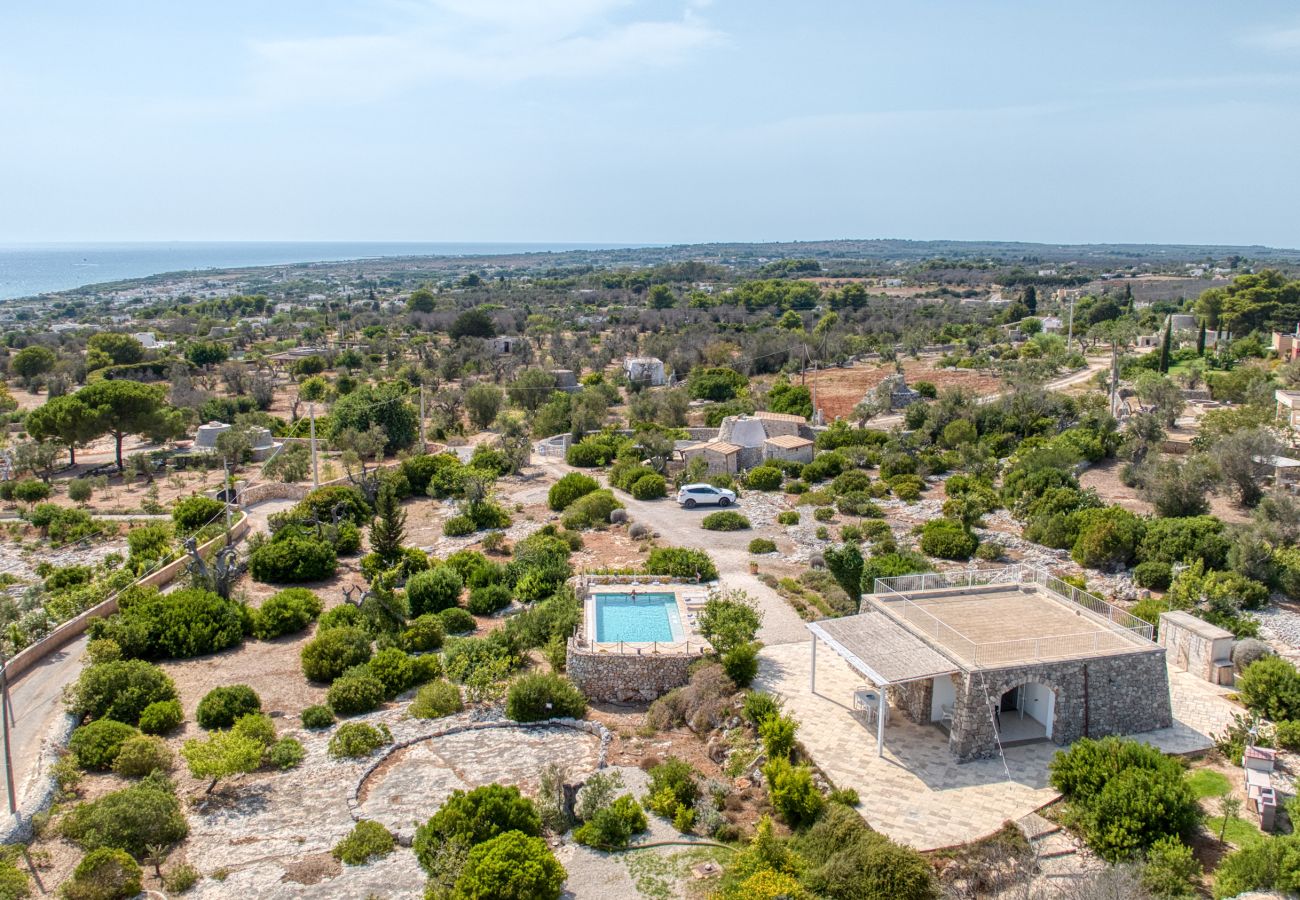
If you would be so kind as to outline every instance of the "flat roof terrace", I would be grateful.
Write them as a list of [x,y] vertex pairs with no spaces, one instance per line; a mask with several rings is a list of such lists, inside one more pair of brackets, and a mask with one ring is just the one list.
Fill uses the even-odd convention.
[[876,593],[867,597],[870,603],[923,637],[958,662],[969,668],[998,668],[1046,661],[1138,652],[1157,648],[1151,640],[1152,626],[1122,610],[1035,569],[1014,567],[990,573],[960,573],[877,579]]

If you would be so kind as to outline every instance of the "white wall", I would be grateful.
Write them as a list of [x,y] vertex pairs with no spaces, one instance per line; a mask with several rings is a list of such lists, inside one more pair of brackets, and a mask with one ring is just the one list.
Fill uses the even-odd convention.
[[1047,737],[1051,737],[1054,714],[1054,694],[1050,688],[1036,682],[1032,682],[1022,686],[1023,711],[1026,715],[1045,725]]
[[947,675],[934,677],[933,682],[931,718],[932,723],[943,719],[942,705],[955,705],[955,689],[951,677]]

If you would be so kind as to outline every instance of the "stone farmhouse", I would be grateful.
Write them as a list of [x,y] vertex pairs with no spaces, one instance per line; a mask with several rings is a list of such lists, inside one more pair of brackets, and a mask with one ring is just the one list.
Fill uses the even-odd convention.
[[816,692],[816,654],[820,644],[842,657],[864,680],[854,696],[854,707],[866,710],[875,725],[878,754],[888,741],[887,721],[891,710],[918,724],[936,726],[957,761],[997,757],[1004,747],[1043,740],[1066,746],[1080,738],[1143,733],[1172,725],[1165,647],[1153,642],[1151,624],[1032,567],[1014,566],[1005,569],[902,576],[875,580],[875,592],[863,598],[863,613],[807,624],[812,636],[812,691]]

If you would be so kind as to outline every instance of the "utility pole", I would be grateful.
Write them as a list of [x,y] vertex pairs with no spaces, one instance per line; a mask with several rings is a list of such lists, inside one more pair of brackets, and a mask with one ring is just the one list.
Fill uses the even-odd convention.
[[1067,339],[1067,353],[1072,343],[1073,329],[1073,323],[1075,304],[1075,298],[1072,293],[1070,298],[1068,334]]
[[309,404],[310,428],[310,436],[313,482],[313,488],[319,488],[319,478],[315,424],[314,402]]
[[17,816],[17,811],[10,739],[10,729],[11,719],[13,715],[7,675],[7,660],[1,647],[0,650],[0,700],[4,707],[0,714],[3,719],[3,739],[9,811],[11,815]]
[[422,383],[419,390],[420,392],[420,406],[419,419],[420,421],[419,434],[421,453],[427,452],[425,429],[425,389]]

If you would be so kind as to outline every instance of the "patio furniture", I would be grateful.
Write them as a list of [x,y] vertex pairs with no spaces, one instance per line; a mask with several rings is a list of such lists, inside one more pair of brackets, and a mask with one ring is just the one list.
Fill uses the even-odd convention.
[[882,715],[887,719],[887,703],[882,704],[880,692],[874,689],[865,687],[855,690],[853,697],[854,709],[866,712],[868,721],[873,721],[878,716]]
[[953,704],[941,704],[941,722],[951,725],[954,714],[954,708]]

